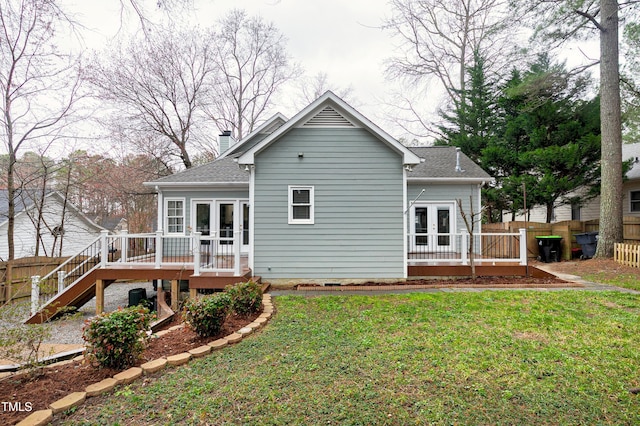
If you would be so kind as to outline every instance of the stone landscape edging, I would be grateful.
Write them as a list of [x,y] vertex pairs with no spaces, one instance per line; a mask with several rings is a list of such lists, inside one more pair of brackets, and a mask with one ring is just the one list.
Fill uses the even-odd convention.
[[[178,354],[166,357],[162,357],[145,363],[138,367],[133,367],[101,381],[87,386],[83,392],[74,392],[50,404],[48,409],[35,411],[19,422],[17,426],[39,426],[49,424],[53,419],[54,415],[84,404],[88,398],[101,395],[111,391],[118,385],[131,383],[144,375],[163,370],[167,365],[178,366],[200,357],[205,356],[211,352],[238,342],[255,331],[264,326],[273,315],[274,309],[270,294],[262,294],[263,313],[253,322],[244,326],[236,332],[197,348]],[[183,327],[175,326],[170,328],[167,332]],[[162,335],[166,334],[159,331],[156,335]],[[208,350],[203,347],[208,346]],[[265,319],[258,322],[261,318]]]

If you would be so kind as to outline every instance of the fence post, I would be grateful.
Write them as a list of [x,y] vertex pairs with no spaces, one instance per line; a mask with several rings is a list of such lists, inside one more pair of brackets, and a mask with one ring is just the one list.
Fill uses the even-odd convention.
[[100,267],[105,268],[108,262],[108,251],[109,253],[107,239],[109,231],[108,230],[104,230],[102,231],[101,232],[101,263]]
[[39,275],[31,276],[31,315],[35,315],[38,311],[39,305],[40,290],[39,286],[41,277]]
[[468,256],[469,248],[469,234],[466,230],[462,230],[461,233],[461,247],[460,251],[461,257],[461,261],[462,265],[466,265],[465,266],[469,264]]
[[241,245],[241,231],[235,231],[234,234],[234,276],[240,276],[241,272],[241,263],[240,259]]
[[[123,235],[121,241],[121,261],[122,263],[126,263],[128,259],[128,248],[129,242],[128,231],[123,229],[122,233]],[[114,254],[115,256],[115,251]]]
[[163,244],[162,237],[163,231],[161,230],[157,230],[156,233],[156,242],[155,263],[155,268],[160,270],[162,261],[163,253]]
[[523,265],[527,265],[527,258],[528,260],[527,251],[527,230],[523,228],[519,228],[520,240],[520,265],[525,266]]
[[62,271],[58,271],[57,276],[58,274],[58,293],[61,293],[63,290],[64,292],[65,284],[64,286],[65,275],[66,275],[65,271],[61,270]]
[[201,238],[202,232],[193,232],[193,250],[194,272],[194,276],[200,276],[201,256],[201,250],[200,252],[201,244]]

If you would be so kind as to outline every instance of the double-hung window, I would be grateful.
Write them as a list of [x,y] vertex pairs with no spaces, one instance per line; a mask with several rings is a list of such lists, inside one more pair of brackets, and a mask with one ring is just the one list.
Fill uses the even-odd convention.
[[184,233],[184,225],[185,221],[184,217],[185,213],[184,206],[184,199],[166,199],[166,232],[171,234]]
[[633,212],[640,212],[640,191],[630,191],[630,211]]
[[289,186],[288,189],[289,193],[288,197],[289,201],[289,205],[288,224],[314,224],[314,186]]

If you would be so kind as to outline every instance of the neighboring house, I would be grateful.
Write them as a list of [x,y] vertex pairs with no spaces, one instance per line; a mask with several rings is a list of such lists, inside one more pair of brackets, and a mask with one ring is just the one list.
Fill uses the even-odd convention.
[[96,217],[93,221],[95,223],[109,231],[113,234],[121,234],[128,231],[128,221],[124,216],[120,215],[110,216],[104,217],[100,216]]
[[405,147],[331,92],[327,92],[292,118],[277,114],[237,144],[228,131],[221,135],[220,157],[214,161],[146,184],[155,187],[158,194],[158,229],[168,236],[182,236],[197,231],[205,235],[232,236],[236,234],[253,273],[273,283],[319,280],[324,282],[406,278],[412,248],[429,245],[435,252],[454,251],[453,239],[436,235],[463,231],[465,227],[456,200],[460,199],[467,213],[480,211],[480,185],[493,179],[465,155],[451,147]]
[[[632,165],[626,176],[623,186],[622,197],[623,195],[623,216],[636,216],[640,217],[640,143],[622,144],[622,155],[623,161],[632,160]],[[577,202],[555,206],[553,212],[552,223],[571,220],[577,220],[586,221],[595,219],[599,219],[600,209],[600,198],[599,196],[587,201],[579,202],[581,191],[577,191],[565,197],[568,199],[577,198]],[[530,216],[528,220],[534,222],[546,222],[546,207],[536,206],[530,209]],[[511,213],[504,213],[503,219],[506,223],[511,220]],[[524,214],[517,214],[514,220],[519,221],[525,220]]]
[[[19,258],[32,256],[36,255],[37,234],[40,234],[40,246],[38,252],[39,256],[70,256],[76,254],[98,237],[103,228],[92,221],[69,202],[65,203],[64,197],[56,191],[47,191],[43,198],[40,191],[28,191],[22,190],[17,192],[14,235],[14,257]],[[8,257],[8,190],[0,190],[0,258],[5,261]]]

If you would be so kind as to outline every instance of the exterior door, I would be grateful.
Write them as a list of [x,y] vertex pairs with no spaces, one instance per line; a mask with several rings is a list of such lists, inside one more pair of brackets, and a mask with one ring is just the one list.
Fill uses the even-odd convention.
[[450,234],[454,231],[453,221],[454,213],[454,207],[452,203],[416,203],[411,210],[411,250],[423,252],[436,252],[449,251],[453,250],[453,240]]
[[250,239],[249,216],[249,203],[245,201],[218,201],[216,204],[216,232],[220,239],[219,246],[219,252],[223,251],[228,254],[233,253],[233,241],[235,232],[240,232],[241,244],[241,252],[245,253],[248,252]]

